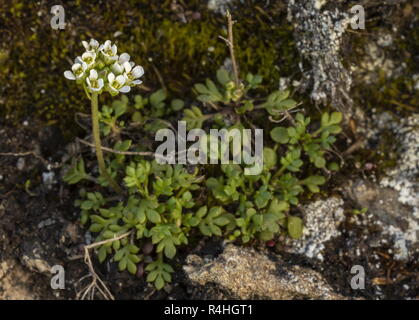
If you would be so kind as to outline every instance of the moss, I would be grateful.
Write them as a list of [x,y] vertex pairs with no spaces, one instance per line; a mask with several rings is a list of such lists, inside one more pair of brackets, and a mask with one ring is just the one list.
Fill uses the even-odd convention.
[[[218,35],[225,33],[225,21],[223,17],[207,10],[205,1],[179,1],[178,9],[171,6],[172,1],[153,1],[117,0],[110,2],[78,1],[66,1],[63,5],[66,11],[66,29],[54,31],[50,26],[50,9],[56,2],[41,3],[12,0],[0,5],[0,25],[5,26],[5,32],[0,35],[1,44],[12,44],[10,48],[0,47],[0,51],[8,54],[0,69],[1,95],[0,114],[14,120],[35,116],[50,123],[57,122],[66,126],[76,110],[88,110],[88,102],[75,85],[61,75],[69,68],[73,58],[83,50],[79,41],[93,37],[99,40],[116,39],[120,49],[129,52],[137,63],[142,64],[146,70],[145,85],[153,90],[161,85],[156,69],[167,86],[175,95],[186,97],[193,83],[213,74],[228,55],[228,50]],[[263,9],[250,2],[238,5],[231,11],[237,21],[235,26],[237,59],[243,74],[249,71],[262,73],[270,88],[277,86],[279,76],[290,76],[296,69],[296,52],[292,40],[292,31],[287,24],[283,4],[273,2]],[[114,35],[117,31],[123,32],[115,39]]]
[[393,38],[393,44],[385,49],[385,57],[392,60],[396,68],[402,64],[406,64],[402,75],[392,76],[387,76],[385,70],[378,70],[377,82],[366,86],[363,82],[357,83],[353,86],[352,95],[356,104],[368,113],[373,109],[380,111],[388,111],[400,116],[405,116],[417,110],[419,103],[419,96],[417,90],[414,89],[413,75],[419,74],[419,66],[415,60],[416,53],[419,52],[419,20],[417,19],[418,9],[414,9],[414,1],[407,1],[396,11],[393,6],[380,6],[369,10],[373,15],[368,17],[366,31],[354,32],[349,39],[344,61],[348,67],[351,65],[359,65],[359,59],[365,55],[365,48],[369,42],[377,40],[377,36],[381,34],[391,34]]

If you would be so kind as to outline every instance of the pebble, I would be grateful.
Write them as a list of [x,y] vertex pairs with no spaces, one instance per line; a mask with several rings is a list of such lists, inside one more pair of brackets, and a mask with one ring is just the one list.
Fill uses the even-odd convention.
[[16,166],[19,171],[22,171],[25,167],[25,159],[21,157],[21,158],[18,159]]

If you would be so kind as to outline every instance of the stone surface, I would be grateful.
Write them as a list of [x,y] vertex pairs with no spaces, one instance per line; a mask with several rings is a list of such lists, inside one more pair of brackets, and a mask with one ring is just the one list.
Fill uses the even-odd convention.
[[417,114],[397,122],[387,113],[382,113],[373,120],[376,125],[369,136],[370,141],[379,140],[382,130],[390,130],[394,136],[394,147],[398,157],[395,167],[387,171],[381,179],[375,182],[360,179],[350,183],[348,194],[360,207],[368,208],[367,220],[372,224],[378,225],[382,230],[382,238],[380,242],[390,240],[394,248],[394,259],[399,260],[407,260],[419,252],[418,240],[419,236],[419,128],[419,115]]
[[325,248],[324,243],[340,235],[339,226],[345,219],[345,216],[343,210],[343,199],[336,197],[332,197],[327,199],[313,202],[304,207],[304,229],[302,238],[297,240],[287,239],[287,251],[293,253],[302,254],[308,257],[323,260],[322,250]]
[[324,103],[330,102],[337,108],[341,110],[347,110],[346,106],[352,104],[352,100],[349,96],[349,92],[352,82],[351,76],[342,64],[340,54],[341,44],[343,35],[350,22],[350,16],[345,12],[340,10],[337,5],[333,10],[328,10],[324,8],[327,1],[323,0],[288,0],[288,20],[292,22],[295,28],[295,37],[297,47],[302,57],[310,62],[311,66],[311,70],[302,70],[304,77],[302,84],[302,89],[307,89],[311,90],[311,97],[314,101]]
[[[200,286],[204,292],[215,291],[210,287],[216,285],[221,291],[225,290],[231,294],[234,298],[245,299],[265,298],[272,299],[343,299],[341,295],[336,294],[320,274],[315,271],[299,266],[292,266],[279,259],[272,260],[267,256],[251,248],[235,246],[229,243],[217,258],[206,261],[196,255],[189,255],[184,270],[192,285]],[[220,296],[206,296],[206,298],[220,298]]]

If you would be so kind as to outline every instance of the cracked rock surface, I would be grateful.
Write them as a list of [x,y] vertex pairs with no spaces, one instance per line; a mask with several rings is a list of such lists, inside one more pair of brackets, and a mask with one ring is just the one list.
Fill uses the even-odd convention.
[[[240,299],[264,298],[273,299],[342,299],[343,297],[335,293],[322,276],[316,271],[299,266],[290,265],[279,259],[272,259],[252,248],[240,247],[228,243],[221,255],[212,260],[206,261],[194,254],[187,257],[187,265],[183,268],[192,284],[200,287],[201,294],[212,294],[212,290],[207,290],[206,286],[216,285],[221,287],[221,290],[226,290],[233,296]],[[214,294],[205,298],[223,298]]]

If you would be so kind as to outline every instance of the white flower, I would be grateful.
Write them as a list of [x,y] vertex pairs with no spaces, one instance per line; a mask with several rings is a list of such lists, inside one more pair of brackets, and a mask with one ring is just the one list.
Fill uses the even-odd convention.
[[135,85],[140,84],[143,82],[140,80],[135,80],[141,77],[144,73],[143,67],[139,66],[135,66],[133,69],[132,63],[131,65],[129,62],[125,62],[123,65],[125,70],[124,75],[126,79],[127,83]]
[[87,66],[85,63],[76,63],[71,66],[72,71],[67,70],[67,71],[64,72],[64,76],[68,79],[70,80],[74,80],[79,79],[83,77]]
[[86,41],[82,41],[82,43],[85,48],[87,52],[94,52],[98,50],[99,46],[99,42],[97,40],[93,39],[91,39],[89,43]]
[[119,92],[126,93],[130,91],[130,87],[128,86],[123,86],[126,82],[125,76],[121,75],[115,76],[112,72],[108,74],[108,81],[109,89],[111,94],[116,94]]
[[117,52],[117,46],[114,44],[113,46],[110,40],[106,40],[104,44],[99,47],[99,49],[105,57],[106,57],[112,60],[116,60],[118,59]]
[[127,53],[123,53],[118,57],[120,58],[118,60],[119,64],[123,65],[125,62],[129,62],[130,58],[130,55]]
[[89,77],[86,78],[86,81],[89,89],[93,92],[98,92],[103,88],[104,84],[104,82],[102,78],[99,78],[98,80],[98,74],[96,70],[94,69],[93,68],[90,72]]
[[116,62],[111,66],[111,70],[114,74],[119,75],[123,73],[125,69],[124,68],[119,62]]
[[95,52],[85,52],[81,57],[77,57],[77,59],[79,63],[82,62],[86,64],[87,66],[87,68],[91,68],[94,64],[96,60],[96,56],[97,56]]

